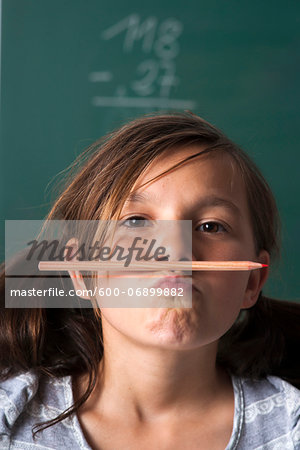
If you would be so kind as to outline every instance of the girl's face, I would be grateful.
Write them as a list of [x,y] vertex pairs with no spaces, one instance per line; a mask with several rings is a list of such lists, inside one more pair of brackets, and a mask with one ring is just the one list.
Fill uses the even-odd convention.
[[[133,189],[136,193],[143,194],[130,201],[126,201],[120,216],[120,221],[136,216],[153,221],[160,220],[180,221],[178,220],[192,220],[192,260],[237,260],[254,261],[269,264],[269,255],[265,250],[256,255],[254,240],[244,184],[238,171],[226,153],[198,157],[145,186],[140,186],[188,156],[202,150],[197,146],[190,146],[183,149],[177,149],[156,159],[136,183]],[[192,295],[192,308],[101,308],[104,337],[108,329],[143,344],[173,349],[190,349],[202,346],[216,341],[232,326],[241,308],[247,308],[253,306],[267,277],[268,268],[249,271],[194,271],[192,277],[194,287]],[[116,278],[99,279],[99,286],[112,287],[118,285]]]

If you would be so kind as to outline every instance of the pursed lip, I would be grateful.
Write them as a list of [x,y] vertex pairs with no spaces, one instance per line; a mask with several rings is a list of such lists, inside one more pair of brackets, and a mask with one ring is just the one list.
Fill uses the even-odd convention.
[[185,277],[181,275],[170,275],[163,278],[162,278],[152,286],[155,288],[170,288],[168,289],[174,288],[178,289],[181,288],[185,290],[192,290],[192,287],[193,288],[198,291],[198,289],[193,282],[192,278],[191,276]]

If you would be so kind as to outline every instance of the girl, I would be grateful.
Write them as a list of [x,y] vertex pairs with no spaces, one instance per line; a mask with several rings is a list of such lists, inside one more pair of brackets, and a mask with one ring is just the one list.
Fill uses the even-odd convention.
[[[267,298],[261,293],[268,275],[268,267],[257,270],[224,272],[209,271],[193,272],[192,308],[159,308],[29,309],[1,310],[0,362],[2,371],[0,433],[1,448],[36,449],[171,449],[300,449],[299,366],[297,357],[299,305]],[[92,146],[83,157],[84,163],[52,208],[47,220],[119,220],[129,228],[143,228],[160,220],[192,220],[192,260],[249,260],[269,264],[279,253],[279,224],[275,200],[261,173],[248,156],[217,129],[202,119],[190,113],[145,116],[128,124]],[[171,260],[188,259],[180,239],[170,255]],[[75,289],[87,281],[78,271],[69,271]],[[99,279],[99,285],[112,286],[115,280],[108,274],[106,281]]]

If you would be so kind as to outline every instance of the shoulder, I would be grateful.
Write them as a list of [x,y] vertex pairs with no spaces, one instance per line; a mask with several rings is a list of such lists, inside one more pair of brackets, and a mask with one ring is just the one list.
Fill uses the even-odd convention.
[[26,406],[37,393],[38,385],[38,376],[33,372],[25,372],[9,378],[0,382],[0,400],[1,404],[0,417],[0,434],[9,433],[10,429],[16,421]]
[[234,377],[235,394],[240,396],[241,407],[243,414],[242,440],[246,441],[249,448],[262,448],[271,449],[275,448],[296,449],[300,449],[300,390],[281,378],[273,376],[268,376],[259,380]]
[[32,427],[38,423],[53,419],[66,410],[72,403],[72,393],[70,377],[58,378],[52,378],[43,376],[39,376],[33,371],[28,371],[14,376],[0,382],[0,449],[10,448],[35,449],[42,448],[46,449],[59,448],[64,448],[66,439],[72,440],[74,436],[73,423],[71,419],[66,419],[55,426],[50,427],[40,433],[41,438],[33,440],[32,431]]
[[278,397],[283,400],[286,399],[299,399],[300,395],[300,390],[281,378],[274,376],[266,376],[265,378],[259,379],[244,378],[240,378],[243,388],[243,390],[247,400],[252,401],[260,400],[262,398]]

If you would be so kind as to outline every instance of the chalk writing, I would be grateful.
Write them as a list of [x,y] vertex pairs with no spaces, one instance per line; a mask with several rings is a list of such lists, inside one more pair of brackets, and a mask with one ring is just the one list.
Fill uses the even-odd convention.
[[124,18],[101,32],[101,40],[108,42],[118,37],[123,37],[122,49],[126,65],[126,55],[138,51],[137,55],[146,55],[138,60],[129,82],[114,85],[114,73],[106,66],[103,70],[90,72],[88,80],[92,83],[103,83],[107,86],[112,85],[114,89],[112,95],[107,95],[107,89],[105,96],[95,95],[92,99],[92,105],[99,107],[160,108],[194,109],[196,105],[194,101],[175,98],[171,97],[175,90],[180,84],[180,78],[177,73],[176,60],[180,53],[179,39],[183,31],[183,25],[178,19],[172,18],[161,20],[151,15],[142,20],[139,14],[133,13]]

